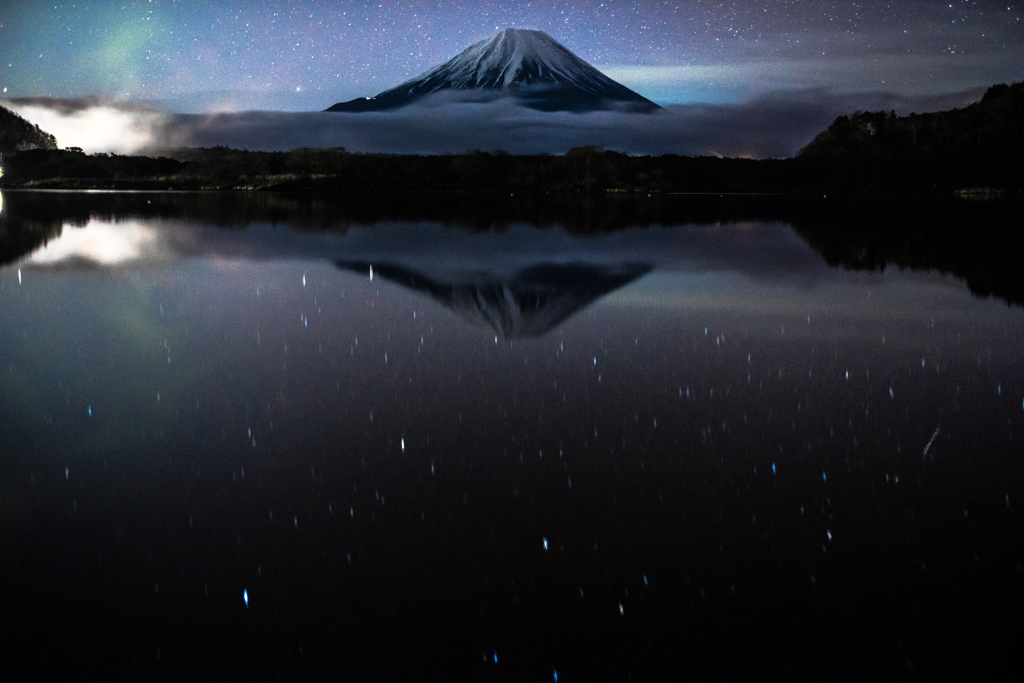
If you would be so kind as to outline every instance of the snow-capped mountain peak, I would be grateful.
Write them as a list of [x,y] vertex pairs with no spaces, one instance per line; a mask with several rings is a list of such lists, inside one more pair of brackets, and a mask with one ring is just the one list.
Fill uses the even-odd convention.
[[366,111],[397,108],[438,91],[477,91],[482,94],[517,97],[526,106],[543,110],[589,110],[620,106],[646,111],[657,109],[657,105],[601,73],[542,31],[513,29],[509,28],[489,39],[474,44],[449,61],[372,98],[362,98],[335,105],[327,111]]

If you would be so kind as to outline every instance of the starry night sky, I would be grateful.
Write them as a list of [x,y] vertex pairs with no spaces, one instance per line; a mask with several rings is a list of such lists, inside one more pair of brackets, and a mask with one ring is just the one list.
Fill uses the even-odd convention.
[[464,0],[457,2],[119,2],[115,3],[5,2],[0,13],[0,98],[99,96],[146,103],[180,113],[260,109],[290,111],[321,110],[336,102],[380,92],[424,71],[505,27],[541,29],[613,78],[661,104],[738,103],[772,92],[819,88],[843,92],[887,92],[906,97],[942,95],[1024,78],[1024,4],[1018,0],[999,2],[901,0],[897,2],[760,1],[626,2],[603,1],[510,3]]

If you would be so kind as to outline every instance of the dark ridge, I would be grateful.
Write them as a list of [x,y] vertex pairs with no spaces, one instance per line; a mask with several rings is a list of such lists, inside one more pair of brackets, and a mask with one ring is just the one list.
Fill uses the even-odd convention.
[[38,126],[30,123],[18,115],[0,105],[0,157],[27,150],[40,149],[57,149],[56,139],[53,135],[41,130]]
[[850,116],[841,116],[798,153],[797,158],[815,187],[852,188],[875,191],[951,189],[1024,188],[1024,81],[1010,85],[1002,84],[989,88],[982,100],[962,109],[901,117],[892,112],[857,112]]

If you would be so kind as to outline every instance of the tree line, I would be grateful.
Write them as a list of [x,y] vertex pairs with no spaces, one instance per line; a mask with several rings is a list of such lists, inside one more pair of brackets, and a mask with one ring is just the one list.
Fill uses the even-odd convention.
[[426,155],[354,154],[342,148],[322,149],[303,148],[285,152],[258,152],[218,147],[175,151],[172,158],[96,154],[88,155],[76,150],[30,150],[6,159],[0,186],[13,188],[223,190],[320,190],[362,192],[406,191],[653,192],[788,192],[793,166],[792,160],[758,160],[684,156],[636,157],[592,147],[575,148],[564,155],[545,154],[524,156],[474,150],[462,154]]

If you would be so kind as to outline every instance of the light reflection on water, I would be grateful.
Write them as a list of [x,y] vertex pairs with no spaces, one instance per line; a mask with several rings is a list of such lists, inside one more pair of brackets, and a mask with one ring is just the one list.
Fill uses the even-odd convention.
[[22,265],[27,268],[34,266],[72,266],[76,263],[109,267],[143,260],[152,261],[156,256],[159,235],[156,227],[137,221],[115,223],[104,221],[91,221],[85,228],[63,230],[60,237],[45,244],[29,255]]
[[[0,440],[5,574],[23,587],[4,614],[24,628],[7,648],[41,665],[182,674],[224,667],[257,675],[484,676],[585,678],[753,672],[801,675],[934,673],[999,661],[1019,633],[1021,460],[1024,327],[1019,308],[972,296],[951,277],[919,272],[851,272],[829,268],[784,222],[636,229],[583,237],[516,224],[501,232],[468,232],[432,222],[353,226],[343,232],[298,232],[263,222],[235,231],[191,221],[113,217],[65,224],[56,240],[0,270]],[[95,244],[137,246],[119,261],[95,257]],[[968,653],[956,648],[969,632],[989,639]]]

